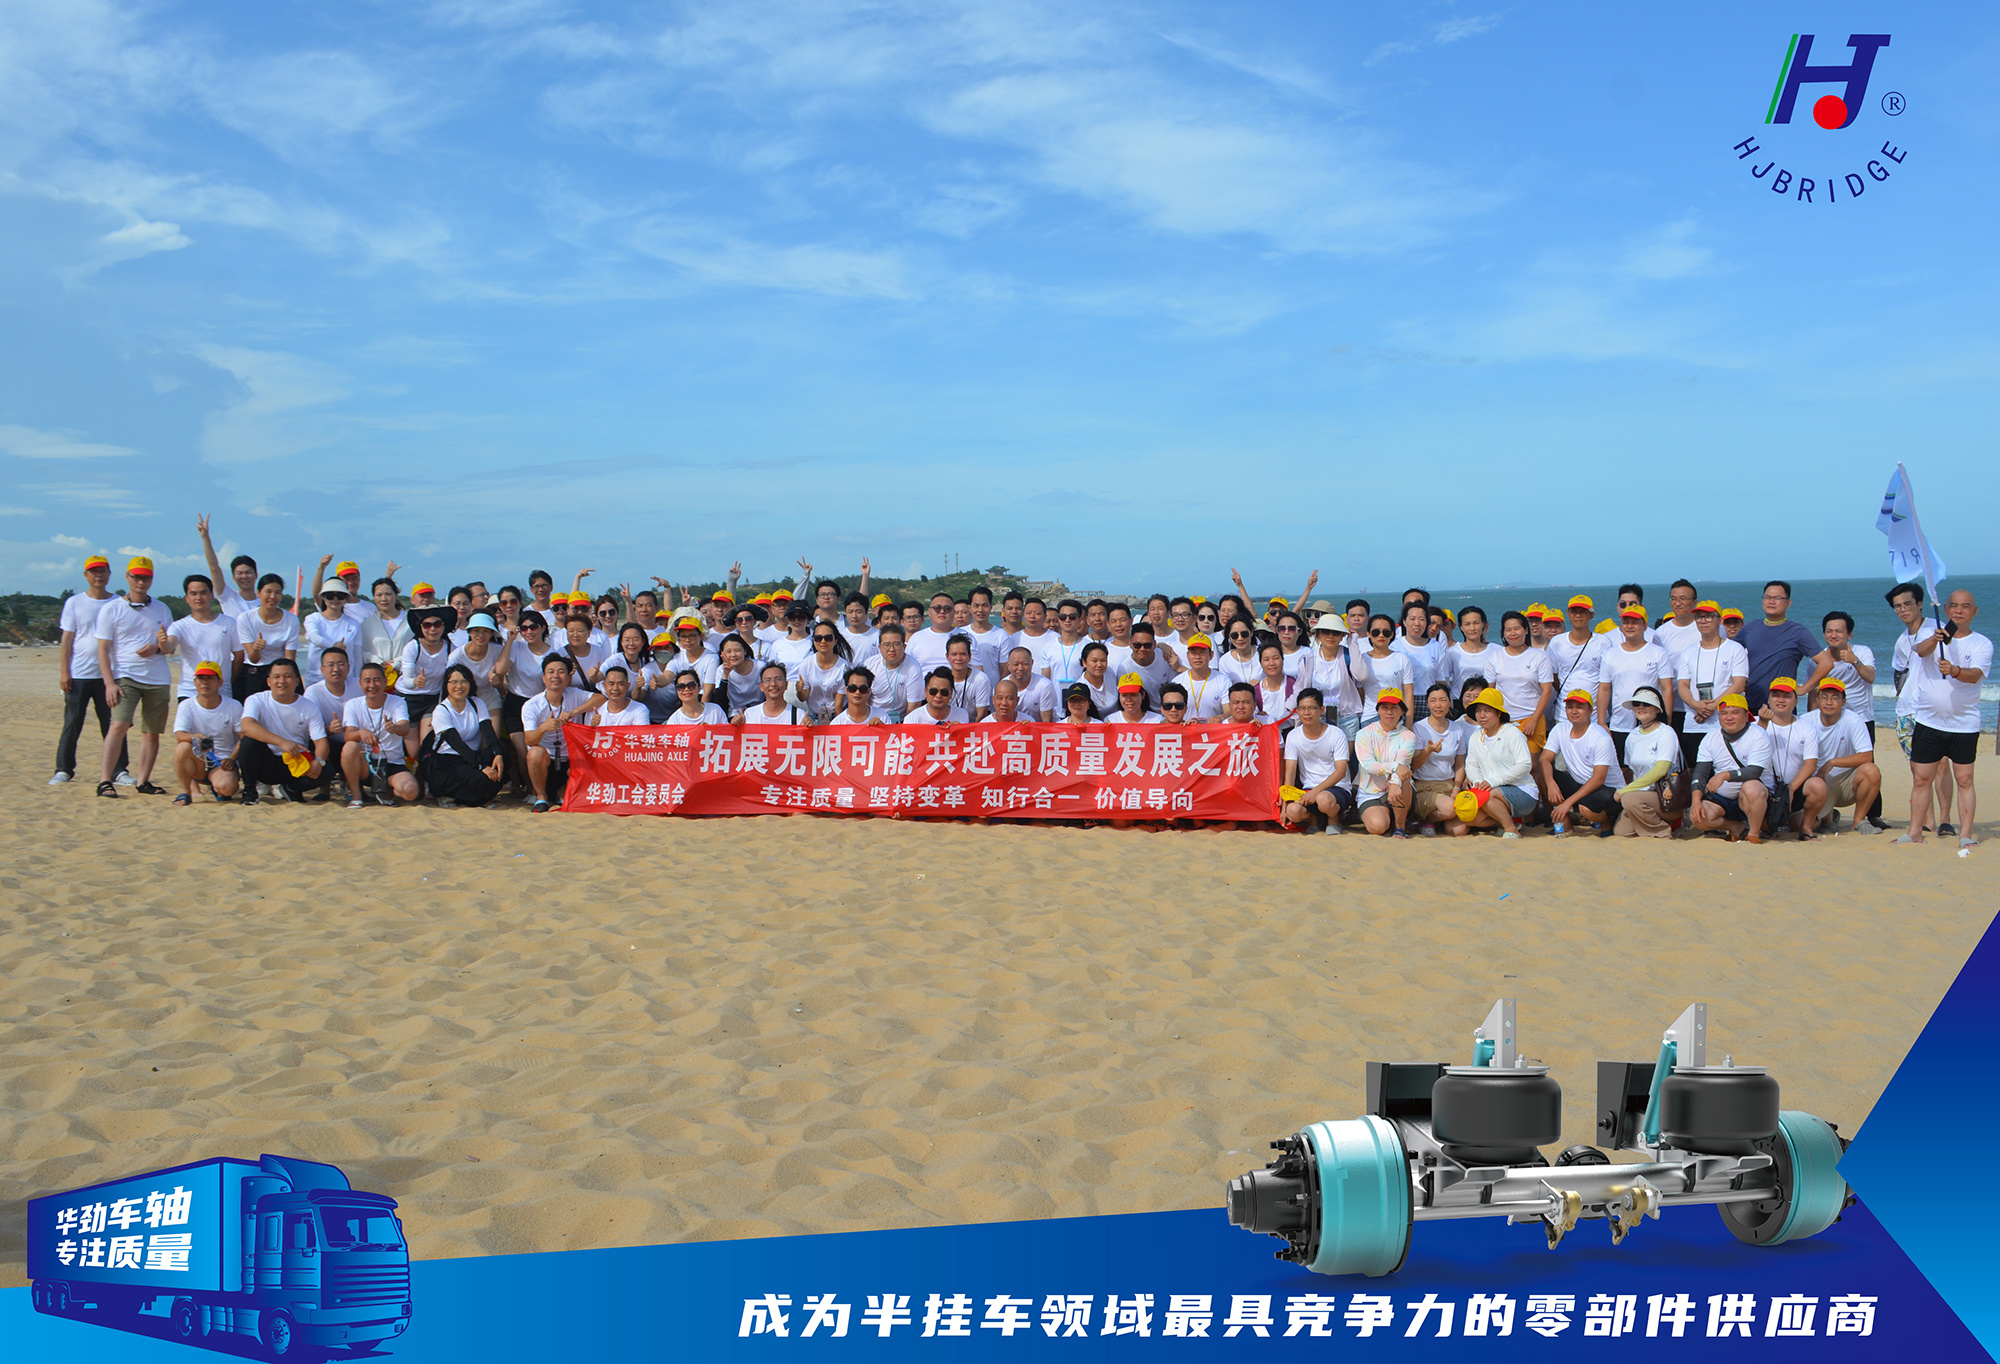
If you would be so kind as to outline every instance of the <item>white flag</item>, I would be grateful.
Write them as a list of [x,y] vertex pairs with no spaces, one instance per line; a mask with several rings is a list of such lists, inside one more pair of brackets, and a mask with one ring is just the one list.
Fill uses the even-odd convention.
[[1937,583],[1947,577],[1946,565],[1927,543],[1918,520],[1910,481],[1903,466],[1899,464],[1885,492],[1876,526],[1887,538],[1892,573],[1898,582],[1922,580],[1927,586],[1930,601],[1937,600]]

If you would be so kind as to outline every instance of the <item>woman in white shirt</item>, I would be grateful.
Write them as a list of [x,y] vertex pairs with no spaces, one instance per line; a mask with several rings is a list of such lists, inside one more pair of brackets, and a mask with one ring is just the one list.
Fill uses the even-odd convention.
[[1355,658],[1357,680],[1360,685],[1363,715],[1376,713],[1379,693],[1393,687],[1407,697],[1412,694],[1414,672],[1410,658],[1393,647],[1397,637],[1396,621],[1386,614],[1374,614],[1367,619],[1368,651]]
[[1101,723],[1092,700],[1090,688],[1081,681],[1072,683],[1064,689],[1062,696],[1063,710],[1059,723],[1081,726]]
[[1501,618],[1504,647],[1485,656],[1490,662],[1486,676],[1504,698],[1514,726],[1527,742],[1530,758],[1540,750],[1546,734],[1545,716],[1553,690],[1554,674],[1546,652],[1530,645],[1527,618],[1517,611],[1509,611]]
[[320,610],[304,618],[299,625],[304,647],[297,658],[304,687],[309,687],[320,680],[319,658],[326,648],[336,644],[345,649],[351,659],[362,659],[362,626],[346,613],[347,591],[344,583],[336,578],[322,587],[319,599]]
[[730,633],[722,639],[718,652],[718,672],[712,684],[709,699],[731,716],[739,715],[757,703],[761,694],[755,650],[740,633]]
[[268,689],[269,668],[280,658],[296,660],[299,635],[297,618],[283,608],[284,582],[277,574],[266,574],[257,580],[256,605],[236,618],[244,662],[242,671],[234,681],[233,694],[240,701]]
[[1215,663],[1215,669],[1228,683],[1243,682],[1255,685],[1263,670],[1258,656],[1257,633],[1253,622],[1246,614],[1231,620],[1226,627],[1225,641],[1229,648]]
[[523,609],[517,631],[510,631],[499,658],[489,674],[489,680],[505,689],[496,731],[510,743],[516,759],[513,771],[518,792],[525,778],[527,744],[522,732],[522,717],[526,701],[542,692],[543,662],[554,651],[547,637],[547,620],[538,610]]
[[1612,793],[1621,810],[1612,831],[1619,837],[1671,838],[1679,816],[1668,817],[1667,807],[1681,755],[1679,735],[1662,723],[1663,699],[1655,687],[1639,687],[1628,701],[1638,725],[1627,737],[1624,758],[1632,779]]
[[1135,672],[1121,675],[1117,683],[1117,709],[1106,718],[1106,723],[1161,724],[1161,715],[1153,709],[1141,675]]
[[586,690],[596,690],[602,665],[610,660],[612,652],[608,642],[601,645],[593,641],[594,622],[587,611],[573,611],[562,619],[565,637],[560,646],[563,654],[571,660],[575,685]]
[[1433,834],[1435,825],[1456,823],[1453,800],[1465,784],[1465,757],[1470,727],[1466,721],[1452,718],[1452,692],[1443,681],[1434,682],[1425,693],[1426,714],[1411,727],[1417,744],[1412,756],[1413,794],[1411,817],[1425,834]]
[[[410,622],[417,635],[404,648],[398,663],[398,675],[395,690],[404,700],[413,721],[420,722],[442,693],[443,676],[454,650],[446,633],[456,614],[448,607],[414,608],[409,614]],[[409,762],[414,766],[416,759],[416,741],[413,736],[410,746]]]
[[488,805],[498,796],[505,770],[504,746],[493,725],[487,705],[477,695],[477,674],[463,662],[447,664],[439,702],[421,722],[418,774],[427,792],[443,807]]
[[[1503,838],[1519,838],[1515,823],[1534,811],[1540,803],[1532,773],[1532,758],[1525,738],[1511,722],[1505,696],[1496,688],[1489,687],[1477,696],[1469,712],[1479,731],[1469,736],[1465,760],[1465,780],[1469,788],[1485,788],[1488,794],[1477,814],[1462,824],[1466,827],[1498,826]],[[1525,639],[1525,618],[1509,612],[1520,624]]]
[[490,715],[501,703],[501,691],[491,680],[489,674],[500,658],[496,648],[497,624],[492,616],[483,612],[474,614],[467,623],[465,642],[454,649],[446,664],[447,671],[454,664],[466,667],[475,679],[474,694]]
[[1468,605],[1459,613],[1458,624],[1464,642],[1452,644],[1446,651],[1440,665],[1440,678],[1448,682],[1454,696],[1463,692],[1467,680],[1475,676],[1488,677],[1487,669],[1495,647],[1487,642],[1488,618],[1484,609],[1476,605]]
[[1263,723],[1280,726],[1280,739],[1290,730],[1296,706],[1296,695],[1302,684],[1298,676],[1287,671],[1287,662],[1281,645],[1275,639],[1267,639],[1259,646],[1260,675],[1252,682],[1256,689],[1258,716]]
[[706,688],[699,673],[691,668],[683,668],[674,675],[674,690],[682,705],[663,722],[669,725],[719,725],[728,723],[728,717],[720,707],[703,699]]
[[[821,620],[813,623],[810,636],[811,654],[798,666],[793,683],[793,696],[807,712],[811,724],[828,724],[844,707],[842,686],[850,684],[855,670],[848,640],[834,623]],[[874,683],[874,674],[869,672],[870,685]]]

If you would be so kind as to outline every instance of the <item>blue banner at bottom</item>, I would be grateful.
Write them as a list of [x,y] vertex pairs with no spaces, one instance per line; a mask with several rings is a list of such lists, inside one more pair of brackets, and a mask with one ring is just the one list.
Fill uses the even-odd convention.
[[[1986,1353],[1863,1205],[1816,1238],[1764,1249],[1737,1242],[1711,1208],[1672,1208],[1613,1248],[1604,1222],[1584,1222],[1553,1252],[1538,1229],[1495,1219],[1419,1224],[1404,1269],[1385,1278],[1323,1277],[1271,1259],[1276,1242],[1231,1228],[1220,1209],[422,1262],[413,1267],[414,1324],[373,1358],[420,1364],[502,1364],[578,1360],[1023,1360],[1059,1351],[1080,1359],[1256,1358],[1336,1348],[1396,1359],[1581,1358],[1612,1344],[1623,1354],[1692,1360],[1719,1344],[1735,1358],[1987,1360]],[[195,1361],[194,1347],[168,1340],[165,1320],[127,1331],[35,1313],[24,1289],[0,1294],[0,1360]]]

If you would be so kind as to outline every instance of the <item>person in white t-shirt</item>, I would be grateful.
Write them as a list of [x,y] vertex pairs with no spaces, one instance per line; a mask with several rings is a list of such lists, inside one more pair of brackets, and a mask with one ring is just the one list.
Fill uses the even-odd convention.
[[[325,724],[318,707],[302,698],[297,663],[284,657],[270,665],[266,689],[245,700],[238,751],[238,765],[244,781],[243,805],[259,804],[259,787],[268,787],[287,801],[303,801],[305,788],[312,785],[324,786],[328,772],[329,748]],[[294,774],[286,760],[302,760],[302,770]]]
[[1060,704],[1055,686],[1049,678],[1036,671],[1036,662],[1033,650],[1025,645],[1014,645],[1006,656],[1006,678],[1014,683],[1018,717],[1025,722],[1049,722]]
[[882,725],[888,723],[887,713],[874,705],[874,674],[869,668],[849,665],[843,680],[843,706],[830,720],[820,722],[833,725]]
[[1116,678],[1109,671],[1109,647],[1101,641],[1091,640],[1084,645],[1081,661],[1081,675],[1076,679],[1089,689],[1093,708],[1101,719],[1117,708]]
[[[1967,850],[1978,842],[1972,831],[1977,806],[1974,772],[1981,726],[1980,691],[1992,668],[1993,646],[1989,638],[1971,628],[1978,610],[1974,595],[1960,588],[1945,599],[1946,624],[1912,643],[1909,686],[1916,688],[1911,754],[1913,784],[1910,828],[1896,842],[1921,842],[1930,810],[1932,785],[1939,763],[1949,759],[1957,791],[1959,847]],[[1941,835],[1948,810],[1938,810]]]
[[202,544],[211,582],[215,587],[216,602],[222,613],[233,620],[256,608],[258,591],[258,577],[256,560],[247,554],[238,554],[232,560],[226,577],[211,539],[209,517],[204,514],[197,518],[197,531]]
[[[1878,676],[1875,656],[1871,648],[1853,641],[1854,618],[1844,610],[1826,613],[1822,623],[1822,632],[1832,664],[1830,676],[1840,681],[1846,690],[1846,712],[1865,724],[1872,745],[1873,736],[1874,688]],[[1868,823],[1877,831],[1887,828],[1882,816],[1879,793],[1872,807],[1863,807]]]
[[1703,738],[1720,727],[1716,717],[1721,695],[1744,694],[1748,682],[1749,662],[1746,647],[1726,637],[1721,625],[1721,607],[1713,600],[1704,600],[1694,606],[1695,640],[1673,661],[1672,670],[1684,713],[1682,721],[1682,763],[1691,774]]
[[1116,706],[1105,718],[1106,723],[1123,724],[1157,724],[1162,722],[1161,714],[1153,709],[1143,676],[1134,672],[1126,672],[1117,679]]
[[1546,714],[1554,692],[1554,672],[1546,651],[1531,645],[1527,618],[1519,611],[1507,611],[1501,619],[1502,648],[1488,655],[1490,667],[1485,676],[1504,698],[1511,725],[1526,742],[1531,755],[1539,752],[1546,735]]
[[1824,800],[1814,813],[1820,829],[1833,827],[1839,808],[1852,805],[1855,813],[1852,832],[1867,835],[1879,832],[1876,821],[1864,816],[1879,803],[1882,775],[1874,759],[1874,738],[1859,718],[1847,710],[1849,690],[1835,675],[1822,680],[1816,695],[1816,715],[1800,723],[1818,725],[1819,777],[1824,787]]
[[1353,659],[1365,715],[1376,712],[1378,697],[1383,690],[1393,689],[1405,697],[1411,694],[1414,672],[1410,657],[1393,648],[1398,635],[1395,619],[1384,614],[1373,614],[1367,621],[1368,649]]
[[131,767],[138,794],[166,794],[150,780],[158,757],[161,737],[170,725],[171,671],[167,660],[173,616],[167,606],[149,595],[154,575],[151,558],[135,555],[127,565],[128,592],[103,604],[96,617],[96,649],[111,719],[102,749],[99,796],[116,798],[116,773],[126,750],[126,737],[136,723],[140,737]]
[[1025,633],[1021,642],[1036,650],[1042,664],[1041,671],[1055,683],[1059,691],[1082,677],[1084,648],[1092,641],[1085,631],[1085,606],[1074,598],[1066,598],[1058,604],[1055,616],[1058,633],[1037,638]]
[[838,623],[815,619],[811,625],[808,640],[811,652],[793,672],[792,696],[809,716],[808,723],[825,724],[846,705],[843,687],[850,682],[854,663],[846,635],[839,630]]
[[1101,723],[1101,717],[1097,714],[1088,685],[1078,680],[1064,688],[1061,696],[1063,711],[1057,723],[1079,726],[1084,726]]
[[698,672],[691,667],[684,667],[674,674],[673,687],[681,705],[662,722],[667,725],[719,725],[728,723],[728,717],[721,707],[705,700],[707,688]]
[[302,642],[297,661],[304,685],[309,686],[320,678],[319,658],[326,648],[336,644],[345,649],[351,661],[365,659],[364,644],[365,622],[346,613],[347,591],[344,581],[335,578],[322,585],[318,599],[320,610],[304,617],[300,623]]
[[736,724],[753,725],[804,725],[810,723],[809,714],[786,697],[791,679],[784,665],[770,660],[759,667],[759,700],[739,711],[732,718]]
[[1489,625],[1486,610],[1476,605],[1468,605],[1460,611],[1457,622],[1463,641],[1449,645],[1439,667],[1440,678],[1448,682],[1453,697],[1462,695],[1468,682],[1475,677],[1492,681],[1489,671],[1491,656],[1499,647],[1487,641]]
[[1147,622],[1142,621],[1134,625],[1131,632],[1127,660],[1118,669],[1119,673],[1136,672],[1144,678],[1149,695],[1157,696],[1160,688],[1175,675],[1176,667],[1160,648],[1154,628]]
[[[601,727],[640,727],[652,725],[649,709],[630,694],[630,674],[624,662],[612,661],[603,666],[600,678],[604,704],[585,718],[584,723]],[[777,692],[782,713],[795,713],[793,708],[783,704],[784,670],[781,664],[766,665],[767,673],[775,668]],[[758,723],[797,723],[797,721],[752,721]]]
[[168,629],[167,651],[178,658],[180,675],[177,696],[184,697],[195,695],[193,670],[203,661],[213,661],[222,671],[224,697],[229,695],[229,683],[242,659],[235,622],[219,610],[209,578],[191,573],[183,580],[183,594],[190,612]]
[[[107,588],[111,572],[108,558],[100,553],[86,557],[83,570],[87,590],[64,598],[60,618],[59,686],[64,695],[64,717],[59,739],[55,768],[48,785],[63,785],[75,779],[77,752],[86,716],[94,711],[100,730],[100,744],[111,723],[111,709],[105,699],[104,679],[100,669],[96,633],[96,616],[112,598]],[[116,761],[114,784],[130,780],[126,770],[126,756],[122,749]]]
[[1816,820],[1826,796],[1824,783],[1817,774],[1821,728],[1810,716],[1801,719],[1798,714],[1798,683],[1791,677],[1774,678],[1767,686],[1767,718],[1761,722],[1771,749],[1770,763],[1763,776],[1770,793],[1767,805],[1767,832],[1774,833],[1788,828],[1805,840],[1817,838]]
[[991,709],[992,687],[984,672],[977,669],[974,662],[974,644],[967,633],[953,633],[947,644],[946,664],[954,679],[953,704],[967,713],[973,721],[982,720]]
[[1761,779],[1771,760],[1770,744],[1763,728],[1750,723],[1749,703],[1743,694],[1731,693],[1718,699],[1718,729],[1703,736],[1694,771],[1690,824],[1705,832],[1722,831],[1734,842],[1739,825],[1750,843],[1762,843],[1769,789]]
[[1605,650],[1599,661],[1599,682],[1595,692],[1598,721],[1608,729],[1622,766],[1623,737],[1638,725],[1629,707],[1629,698],[1641,685],[1661,690],[1672,686],[1673,667],[1664,650],[1648,638],[1648,618],[1642,605],[1635,604],[1620,607],[1619,628],[1622,638]]
[[1258,656],[1262,672],[1253,683],[1256,689],[1258,716],[1263,723],[1278,725],[1281,737],[1289,730],[1298,692],[1302,685],[1298,675],[1288,671],[1282,643],[1266,636],[1258,647]]
[[1010,646],[1008,638],[1009,632],[992,622],[993,596],[991,588],[981,585],[973,588],[968,595],[969,619],[964,631],[973,643],[973,665],[986,675],[989,685],[997,683],[1003,674],[1005,656]]
[[1464,786],[1465,755],[1473,727],[1465,720],[1451,718],[1453,693],[1445,681],[1436,681],[1425,691],[1425,715],[1411,726],[1416,746],[1412,756],[1413,797],[1410,816],[1424,835],[1434,836],[1437,824],[1451,825],[1456,822],[1454,798]]
[[1581,689],[1596,697],[1599,688],[1601,663],[1605,652],[1618,642],[1611,636],[1594,630],[1594,599],[1580,592],[1569,599],[1565,609],[1568,627],[1566,632],[1551,635],[1543,646],[1551,668],[1556,695],[1565,697],[1569,691]]
[[1243,615],[1231,620],[1225,628],[1226,651],[1214,661],[1215,670],[1230,684],[1241,682],[1255,686],[1264,669],[1259,658],[1257,626],[1249,616]]
[[899,622],[886,621],[879,629],[878,651],[873,660],[863,660],[874,675],[874,706],[885,713],[891,723],[898,723],[910,710],[923,704],[924,691],[923,672],[908,658],[905,646],[908,633]]
[[1442,668],[1448,643],[1431,632],[1429,607],[1421,601],[1412,601],[1403,608],[1401,632],[1391,641],[1391,648],[1410,662],[1407,696],[1421,697],[1427,695],[1430,684],[1443,676]]
[[[1598,698],[1583,688],[1574,688],[1564,696],[1565,724],[1557,727],[1539,756],[1544,787],[1558,792],[1550,814],[1555,833],[1562,834],[1579,821],[1592,825],[1600,836],[1610,836],[1616,811],[1612,794],[1614,780],[1623,777],[1610,735],[1592,719]],[[1556,757],[1561,756],[1565,770],[1557,770]]]
[[455,650],[447,636],[452,613],[449,607],[414,607],[408,615],[417,636],[404,647],[399,660],[395,691],[403,700],[413,723],[408,755],[409,766],[414,767],[416,759],[415,733],[423,718],[441,695],[443,675]]
[[[1892,677],[1896,691],[1895,722],[1898,741],[1905,758],[1909,758],[1914,731],[1916,688],[1910,684],[1914,642],[1930,629],[1924,615],[1925,589],[1923,582],[1903,582],[1890,589],[1885,597],[1902,626],[1897,634],[1892,652]],[[1949,813],[1955,784],[1951,774],[1951,764],[1948,759],[1938,762],[1932,790],[1933,809]]]
[[849,593],[845,599],[842,615],[832,623],[849,646],[849,656],[858,661],[874,653],[878,636],[877,628],[869,621],[869,597],[858,591]]
[[396,799],[413,803],[421,794],[408,760],[416,746],[418,725],[412,721],[405,696],[390,692],[383,664],[363,662],[356,677],[361,694],[345,702],[342,717],[344,739],[340,761],[350,796],[347,809],[361,809],[368,776],[375,777],[375,796],[380,805],[392,805]]
[[956,681],[949,667],[937,667],[923,677],[924,704],[908,713],[900,723],[904,725],[926,725],[937,726],[970,722],[967,713],[953,702]]
[[1023,718],[1019,711],[1019,689],[1011,677],[1003,676],[994,689],[992,711],[979,723],[998,724],[1012,724],[1021,722]]
[[789,677],[796,678],[805,661],[814,655],[814,647],[811,637],[815,627],[811,610],[802,604],[794,604],[786,610],[783,629],[768,641],[767,659],[781,663],[786,667]]
[[180,807],[193,804],[197,786],[208,786],[217,802],[229,801],[239,789],[236,753],[243,711],[241,704],[221,694],[224,677],[222,665],[205,659],[188,669],[195,690],[180,702],[174,723],[175,751],[174,767],[181,789],[172,802]]
[[[459,661],[447,664],[440,701],[420,723],[419,774],[421,785],[445,809],[467,806],[484,809],[499,795],[505,772],[504,745],[492,724],[489,708],[477,697],[478,682],[474,668]],[[472,619],[491,619],[477,612]]]
[[1318,688],[1309,686],[1298,693],[1295,704],[1298,723],[1285,738],[1283,784],[1299,791],[1299,798],[1282,803],[1280,820],[1290,827],[1318,827],[1324,834],[1339,835],[1344,817],[1353,810],[1354,798],[1347,785],[1350,751],[1346,736],[1337,726],[1325,724],[1324,697]]
[[925,673],[946,664],[946,651],[949,640],[954,633],[954,600],[949,592],[936,592],[929,602],[929,625],[910,634],[906,645],[908,656]]
[[572,662],[565,654],[551,653],[543,662],[544,691],[526,701],[522,712],[523,736],[528,747],[526,765],[532,790],[531,811],[541,814],[560,804],[567,784],[570,757],[562,726],[569,722],[587,723],[587,717],[605,704],[606,697],[572,686]]
[[1619,837],[1671,838],[1679,819],[1668,815],[1668,802],[1674,791],[1673,777],[1680,764],[1680,741],[1672,728],[1662,723],[1663,699],[1655,688],[1641,687],[1629,701],[1639,725],[1628,737],[1625,758],[1631,774],[1630,780],[1612,793],[1620,811],[1612,831]]
[[237,700],[247,700],[249,696],[266,689],[269,669],[280,658],[296,659],[299,642],[299,625],[295,615],[283,608],[284,582],[277,574],[266,574],[258,579],[256,600],[250,609],[235,618],[243,659],[243,669],[233,681],[232,691]]
[[1698,641],[1699,633],[1695,615],[1698,594],[1692,583],[1685,579],[1679,579],[1672,584],[1669,595],[1670,615],[1654,628],[1653,639],[1667,652],[1669,659],[1674,659]]
[[[1229,690],[1232,684],[1229,679],[1210,669],[1213,647],[1208,635],[1197,632],[1186,640],[1187,670],[1177,675],[1173,680],[1183,688],[1188,700],[1186,723],[1196,724],[1217,721],[1227,709]],[[1252,692],[1254,711],[1254,686]]]
[[345,741],[344,720],[346,704],[362,694],[358,680],[350,678],[350,660],[343,646],[333,645],[323,651],[319,660],[321,679],[303,690],[303,698],[320,710],[328,741],[328,750],[336,766]]

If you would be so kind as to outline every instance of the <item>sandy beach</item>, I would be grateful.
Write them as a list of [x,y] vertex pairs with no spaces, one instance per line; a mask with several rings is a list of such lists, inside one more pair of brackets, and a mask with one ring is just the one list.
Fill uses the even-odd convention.
[[[1992,846],[1961,860],[1946,842],[1892,849],[1887,836],[1764,845],[1614,840],[1337,840],[1252,833],[917,825],[804,816],[710,821],[279,805],[175,808],[163,797],[98,800],[91,780],[47,788],[60,712],[53,650],[0,651],[0,840],[0,1287],[22,1285],[24,1197],[208,1156],[284,1152],[339,1163],[360,1186],[396,1196],[417,1259],[1219,1205],[1225,1182],[1306,1121],[1358,1115],[1366,1059],[1459,1059],[1493,998],[1518,997],[1524,1052],[1551,1065],[1567,1090],[1564,1143],[1590,1140],[1594,1060],[1651,1058],[1661,1027],[1696,998],[1709,1002],[1714,1049],[1774,1070],[1785,1101],[1855,1131],[1993,913]],[[1899,827],[1907,808],[1907,766],[1885,737],[1888,816]],[[1986,811],[2000,813],[2000,758],[1979,763]]]

